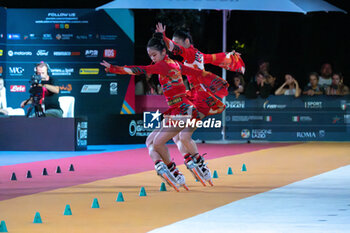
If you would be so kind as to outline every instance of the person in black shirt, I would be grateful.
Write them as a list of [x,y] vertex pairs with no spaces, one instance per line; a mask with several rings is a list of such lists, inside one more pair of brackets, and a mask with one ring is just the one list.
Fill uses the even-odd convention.
[[[41,84],[38,85],[41,86],[45,88],[46,89],[45,94],[44,100],[43,102],[45,107],[44,110],[45,115],[48,116],[61,118],[63,114],[63,112],[61,109],[58,101],[59,87],[55,85],[54,78],[50,77],[48,72],[49,68],[47,64],[44,62],[42,62],[37,64],[35,70],[36,70],[36,74],[41,76],[42,80]],[[24,108],[24,106],[31,103],[31,100],[27,101],[28,100],[24,100],[21,104],[21,107]]]
[[256,98],[259,96],[264,99],[268,97],[270,95],[273,88],[269,82],[268,79],[268,74],[265,74],[261,72],[258,72],[253,80],[249,83],[247,85],[245,89],[245,96],[250,99]]

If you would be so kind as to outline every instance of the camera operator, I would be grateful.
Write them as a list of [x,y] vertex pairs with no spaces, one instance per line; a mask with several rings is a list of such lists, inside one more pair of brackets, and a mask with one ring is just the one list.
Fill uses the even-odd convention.
[[[36,65],[35,71],[37,76],[38,74],[41,78],[41,83],[37,84],[38,87],[43,87],[43,89],[45,93],[43,93],[44,98],[43,103],[45,108],[44,112],[46,116],[56,117],[61,118],[63,114],[63,112],[60,107],[58,100],[59,87],[55,85],[53,78],[49,76],[49,66],[45,62],[41,62]],[[32,104],[33,100],[33,96],[27,100],[25,100],[21,103],[21,107],[24,108],[24,106],[28,104]]]

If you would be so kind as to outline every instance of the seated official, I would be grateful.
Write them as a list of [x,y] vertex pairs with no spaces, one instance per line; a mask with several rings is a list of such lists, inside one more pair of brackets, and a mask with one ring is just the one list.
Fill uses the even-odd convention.
[[[43,105],[44,103],[44,112],[46,116],[55,117],[61,118],[63,116],[63,112],[61,108],[60,107],[58,99],[59,90],[59,86],[56,86],[53,78],[49,76],[48,72],[49,68],[49,67],[46,63],[42,62],[37,64],[35,69],[37,75],[41,76],[42,79],[41,84],[38,84],[39,87],[44,87],[45,93],[43,94],[44,96]],[[25,105],[32,104],[33,100],[31,97],[30,99],[26,100],[25,100],[21,103],[21,107],[24,109]],[[30,116],[34,116],[34,113],[33,115]]]

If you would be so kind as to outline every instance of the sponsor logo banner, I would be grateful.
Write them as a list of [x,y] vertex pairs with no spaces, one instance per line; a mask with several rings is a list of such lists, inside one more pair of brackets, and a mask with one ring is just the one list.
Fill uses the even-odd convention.
[[133,136],[144,137],[148,136],[153,130],[152,128],[145,128],[144,125],[144,121],[142,120],[131,120],[129,124],[129,135],[133,137]]
[[246,129],[242,129],[241,132],[241,137],[245,139],[252,137],[250,138],[253,139],[265,139],[270,135],[272,134],[272,130],[270,129],[251,129],[253,130]]
[[20,40],[21,38],[20,34],[8,34],[8,38],[7,36],[8,40]]
[[297,134],[297,138],[317,138],[317,136],[316,132],[308,131],[310,132],[299,132],[295,133]]
[[267,139],[265,138],[269,137],[267,136],[272,134],[272,130],[270,129],[252,129],[251,134],[251,138],[253,139],[257,138],[255,139]]
[[248,129],[242,129],[241,132],[241,137],[245,139],[249,138],[250,136],[250,130]]
[[337,116],[336,116],[332,118],[332,124],[336,124],[340,122],[341,118]]
[[52,34],[43,34],[42,39],[45,40],[52,40],[53,39]]
[[292,119],[293,122],[310,122],[312,121],[312,117],[310,116],[293,116]]
[[116,82],[111,82],[110,85],[110,95],[118,95],[118,83]]
[[10,88],[10,92],[26,92],[26,86],[24,85],[11,85]]
[[[257,121],[261,121],[265,120],[265,117],[264,116],[260,116],[253,115],[249,116],[226,116],[226,120],[228,121],[237,122],[242,122]],[[270,120],[268,119],[266,118],[266,120]]]
[[98,50],[85,50],[85,55],[87,58],[92,57],[98,57]]
[[80,146],[87,146],[88,126],[88,122],[84,122],[84,121],[82,122],[78,122],[77,127],[77,145]]
[[350,106],[350,101],[345,100],[341,100],[340,103],[342,111],[343,110],[347,110]]
[[22,76],[24,72],[24,68],[20,67],[9,67],[9,72],[10,76]]
[[226,103],[226,107],[229,108],[237,109],[241,109],[245,108],[245,101],[227,101]]
[[99,68],[82,68],[79,70],[79,74],[82,75],[98,75],[99,73]]
[[321,109],[322,107],[322,102],[320,101],[309,101],[305,102],[305,108],[317,109]]
[[344,115],[344,121],[346,124],[350,124],[350,115],[349,114],[345,114],[347,115]]
[[8,52],[8,56],[12,57],[13,56],[32,56],[32,52],[30,51],[17,51],[9,50]]
[[115,58],[116,56],[116,50],[114,49],[105,49],[104,52],[103,57],[108,58]]
[[74,71],[74,68],[51,68],[50,71],[51,71],[51,75],[54,76],[71,76]]
[[119,37],[116,35],[100,35],[100,39],[103,40],[115,40]]
[[102,85],[100,84],[86,84],[85,86],[84,84],[81,90],[81,93],[99,93],[100,90]]
[[265,109],[284,109],[288,106],[285,104],[269,104],[269,101],[268,100],[264,102],[263,107]]
[[48,56],[49,55],[49,51],[45,50],[38,50],[36,54],[38,56]]
[[53,54],[55,56],[80,56],[80,52],[64,51],[54,51]]
[[66,84],[68,85],[63,85],[59,86],[60,92],[60,93],[64,94],[69,93],[71,93],[72,89],[72,85],[70,84]]

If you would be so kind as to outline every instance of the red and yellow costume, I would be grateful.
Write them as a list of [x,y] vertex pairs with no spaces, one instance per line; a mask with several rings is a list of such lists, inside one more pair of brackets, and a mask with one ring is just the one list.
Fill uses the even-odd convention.
[[109,68],[109,72],[119,74],[139,75],[142,74],[159,74],[159,81],[162,87],[164,95],[169,106],[169,109],[163,115],[192,115],[193,118],[199,118],[197,110],[195,106],[188,98],[186,94],[186,88],[183,82],[181,71],[181,67],[178,62],[173,61],[167,55],[163,60],[152,65],[144,66],[112,66]]
[[205,54],[201,52],[192,45],[188,48],[183,47],[177,44],[165,36],[164,35],[164,40],[169,50],[170,43],[174,43],[174,48],[171,52],[175,55],[178,55],[184,58],[184,64],[192,67],[204,70],[204,64],[211,64],[225,69],[231,71],[238,72],[244,74],[245,70],[245,65],[243,61],[238,53],[232,52],[228,53],[224,52],[213,54]]
[[[215,96],[222,98],[228,95],[228,83],[217,75],[207,75],[203,76],[188,74],[188,80],[194,86],[188,94],[193,103],[197,106],[198,110],[205,115],[212,115],[220,113],[225,109],[225,105]],[[186,67],[198,68],[196,69],[204,70],[204,64],[208,63],[233,71],[244,73],[244,62],[237,53],[228,53],[206,54],[202,53],[191,45],[189,48],[184,48],[168,38],[164,34],[163,38],[169,50],[171,42],[173,45],[173,49],[171,52],[175,55],[180,55],[185,59],[183,69],[184,71]],[[186,75],[186,71],[181,73]]]

